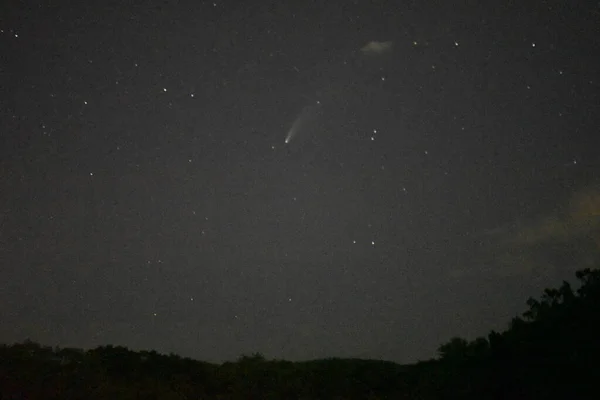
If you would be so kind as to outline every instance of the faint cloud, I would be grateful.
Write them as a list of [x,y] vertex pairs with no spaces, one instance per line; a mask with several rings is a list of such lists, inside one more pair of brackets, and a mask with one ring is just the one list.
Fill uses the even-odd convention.
[[554,215],[545,216],[518,231],[514,237],[513,241],[517,244],[528,245],[534,245],[550,241],[568,241],[586,239],[584,238],[594,239],[595,243],[600,244],[600,188],[596,187],[590,187],[578,192],[574,194],[566,207]]
[[515,232],[514,236],[510,239],[514,243],[524,245],[534,245],[545,241],[554,240],[568,240],[574,232],[574,228],[569,220],[554,215],[541,217],[541,219],[528,226],[524,226],[521,230]]
[[363,54],[368,55],[377,55],[385,53],[391,51],[393,43],[392,41],[386,41],[382,42],[378,41],[371,41],[361,48],[360,50]]
[[470,264],[479,266],[476,270],[459,265],[448,273],[450,277],[460,278],[485,271],[499,277],[534,276],[541,279],[556,279],[573,270],[597,267],[600,263],[600,186],[589,186],[574,193],[568,201],[556,208],[556,211],[542,215],[528,221],[519,220],[471,234],[470,239],[470,249],[463,259]]
[[509,275],[563,269],[576,269],[593,266],[600,261],[600,187],[589,187],[575,193],[568,203],[552,214],[540,217],[527,224],[515,225],[515,229],[502,231],[498,237],[499,246],[493,251],[496,263],[502,275]]

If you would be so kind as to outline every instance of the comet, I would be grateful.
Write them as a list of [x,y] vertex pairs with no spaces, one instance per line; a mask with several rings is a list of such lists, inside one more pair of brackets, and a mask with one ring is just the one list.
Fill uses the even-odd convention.
[[[288,131],[284,141],[285,144],[289,144],[296,136],[306,130],[306,125],[310,125],[316,121],[322,113],[321,106],[321,101],[318,100],[314,103],[305,107],[296,118]],[[363,56],[372,57],[377,57],[393,51],[393,41],[371,41],[360,48],[360,52]],[[339,90],[331,90],[325,92],[330,102],[333,95],[339,96]],[[300,72],[296,66],[292,66],[295,71]],[[352,86],[350,85],[345,85],[344,87]]]
[[285,144],[288,144],[296,134],[298,130],[302,123],[302,115],[298,116],[292,125],[287,134],[285,138]]
[[284,143],[289,144],[294,137],[299,133],[306,124],[316,119],[319,113],[319,109],[321,105],[321,101],[317,101],[315,105],[310,105],[305,107],[297,117],[292,124],[285,138]]

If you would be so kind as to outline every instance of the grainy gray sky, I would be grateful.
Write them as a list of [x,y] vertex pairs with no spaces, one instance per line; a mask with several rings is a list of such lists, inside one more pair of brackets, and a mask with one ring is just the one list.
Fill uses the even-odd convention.
[[597,261],[600,159],[595,145],[599,123],[598,6],[593,2],[441,2],[356,1],[200,2],[129,2],[6,2],[0,8],[0,133],[0,341],[13,342],[29,338],[50,345],[89,347],[105,344],[154,349],[212,361],[228,360],[257,350],[269,358],[363,357],[409,362],[432,357],[439,345],[455,335],[470,337],[503,328],[511,317],[525,309],[525,299],[572,276],[573,269]]

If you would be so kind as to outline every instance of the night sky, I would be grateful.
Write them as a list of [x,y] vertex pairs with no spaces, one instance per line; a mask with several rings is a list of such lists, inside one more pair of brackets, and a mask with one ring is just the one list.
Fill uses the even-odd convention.
[[4,1],[0,13],[0,343],[30,339],[44,344],[88,348],[109,343],[220,362],[258,351],[268,358],[297,360],[327,357],[359,357],[411,362],[435,356],[437,347],[454,336],[470,338],[506,328],[511,317],[525,310],[526,299],[573,276],[574,270],[599,264],[600,236],[600,7],[596,1],[261,1]]

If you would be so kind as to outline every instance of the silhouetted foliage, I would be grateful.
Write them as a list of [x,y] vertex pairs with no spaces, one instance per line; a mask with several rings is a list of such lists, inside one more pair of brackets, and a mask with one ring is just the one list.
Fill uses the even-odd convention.
[[[463,365],[475,364],[480,366],[477,370],[462,368],[456,376],[459,380],[452,383],[456,386],[468,387],[470,396],[488,396],[494,392],[499,399],[517,395],[523,398],[595,398],[592,383],[600,377],[600,368],[596,365],[600,352],[600,345],[596,338],[600,337],[600,271],[587,269],[575,273],[581,285],[575,293],[569,283],[564,281],[559,289],[546,289],[539,300],[530,298],[527,302],[529,309],[523,313],[523,318],[515,317],[511,322],[508,330],[502,333],[490,332],[487,340],[480,338],[470,342],[460,339],[454,339],[439,348],[440,360],[448,366],[456,366],[458,358]],[[482,385],[475,390],[471,383],[475,381]],[[476,346],[482,351],[473,351]]]
[[575,292],[567,281],[557,289],[546,289],[539,300],[531,298],[527,301],[528,310],[520,317],[513,318],[507,330],[471,340],[455,337],[438,348],[438,359],[403,366],[391,362],[355,359],[328,359],[300,362],[268,360],[261,354],[243,355],[235,362],[227,362],[220,365],[201,362],[171,354],[163,355],[153,351],[133,351],[121,346],[103,346],[88,350],[46,347],[29,340],[8,346],[0,344],[0,399],[283,399],[561,399],[565,398],[586,399],[598,398],[594,385],[600,377],[600,369],[597,364],[600,353],[600,271],[587,269],[575,273],[581,285]]

